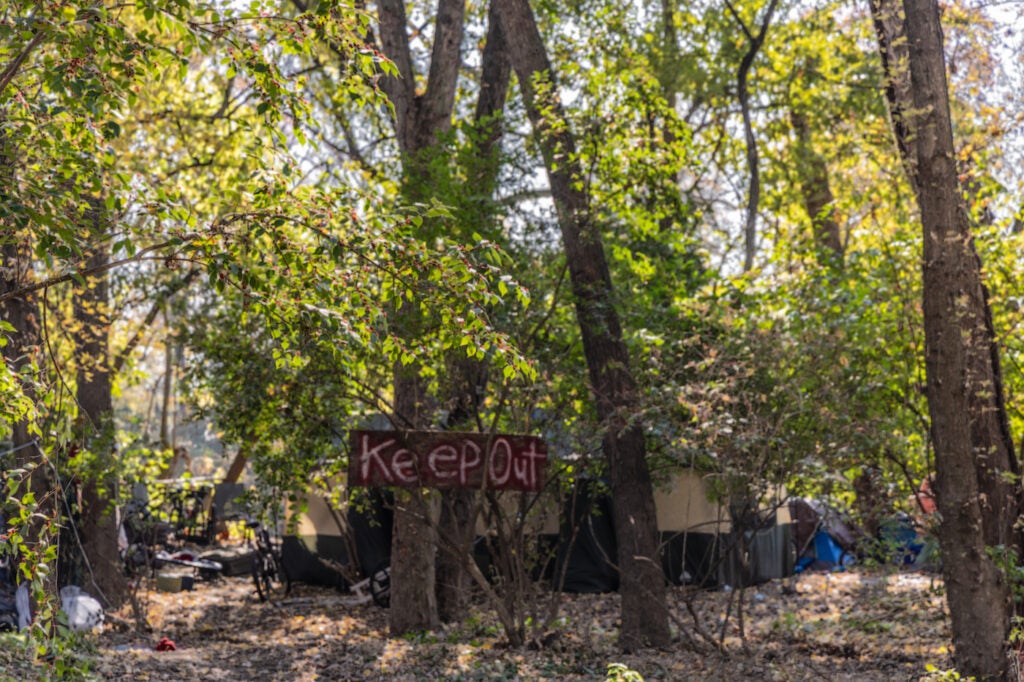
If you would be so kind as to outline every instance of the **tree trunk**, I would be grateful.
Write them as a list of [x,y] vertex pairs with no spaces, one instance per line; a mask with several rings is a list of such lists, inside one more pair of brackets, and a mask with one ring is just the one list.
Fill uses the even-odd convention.
[[834,198],[830,185],[827,165],[824,158],[814,149],[810,126],[805,113],[794,108],[790,113],[790,121],[796,136],[795,150],[798,166],[797,170],[806,211],[811,221],[813,241],[820,260],[838,267],[842,265],[844,250],[841,235],[840,227],[834,216],[832,206]]
[[[14,327],[14,331],[7,333],[7,344],[2,347],[3,358],[12,374],[16,376],[29,371],[37,357],[40,345],[38,318],[38,305],[33,294],[8,298],[0,303],[0,319]],[[23,289],[33,282],[32,253],[27,233],[12,231],[3,236],[0,245],[0,295]],[[23,420],[11,425],[11,439],[16,452],[15,462],[18,467],[30,461],[38,461],[38,453],[35,448],[29,445],[34,439],[30,431],[28,421]],[[24,391],[32,399],[31,383],[23,383]]]
[[224,483],[237,483],[240,479],[245,470],[248,460],[250,449],[247,444],[243,444],[239,448],[229,467],[224,479]]
[[1019,470],[1008,426],[999,360],[987,294],[970,228],[969,216],[957,174],[938,4],[933,0],[904,0],[905,20],[913,101],[901,110],[912,113],[909,120],[912,157],[908,163],[916,187],[924,238],[924,298],[923,303],[928,401],[935,447],[937,504],[942,517],[940,540],[957,663],[960,673],[982,679],[1008,679],[1007,641],[1014,610],[1010,590],[988,549],[1002,546],[1020,550],[1020,538],[1013,528],[1020,510],[1017,476]]
[[[170,449],[173,445],[170,423],[171,417],[171,404],[173,399],[174,367],[172,339],[169,334],[164,344],[165,356],[165,363],[162,390],[162,402],[159,433],[160,447],[165,450]],[[165,312],[165,328],[170,329],[169,321]]]
[[[435,519],[436,495],[431,491],[419,489],[413,490],[397,489],[395,493],[395,504],[391,556],[391,584],[389,618],[389,628],[392,635],[399,636],[408,633],[436,629],[440,624],[437,607],[435,557],[436,552]],[[420,428],[426,423],[424,411],[428,401],[423,393],[424,384],[418,363],[403,367],[399,361],[395,368],[395,411],[403,428]]]
[[[403,197],[410,202],[420,201],[428,195],[432,182],[430,162],[442,134],[450,130],[458,73],[461,63],[461,45],[465,12],[465,0],[439,0],[435,23],[433,46],[425,91],[417,92],[415,71],[410,49],[404,0],[380,0],[378,7],[381,45],[384,53],[399,69],[398,77],[384,79],[382,86],[394,108],[397,141],[403,154]],[[436,540],[432,524],[426,524],[423,516],[435,514],[434,496],[422,491],[400,492],[396,493],[395,521],[392,551],[390,629],[394,635],[434,628],[438,625],[435,579]],[[396,422],[400,428],[426,428],[430,422],[431,402],[425,392],[421,369],[417,363],[407,366],[395,363],[394,384]],[[415,306],[405,305],[395,311],[395,324],[410,339],[420,332],[422,322]]]
[[509,52],[545,162],[559,221],[592,388],[604,434],[602,442],[609,469],[614,506],[614,522],[619,551],[621,614],[620,646],[629,651],[643,646],[666,646],[670,640],[651,479],[646,459],[644,437],[641,427],[632,421],[636,404],[636,389],[615,303],[614,293],[599,228],[591,216],[575,151],[575,140],[563,116],[547,55],[531,10],[526,0],[504,0],[498,3],[502,29],[509,43]]
[[760,192],[759,156],[756,137],[754,133],[748,79],[753,63],[762,47],[775,10],[779,0],[770,0],[764,19],[756,36],[749,29],[730,3],[726,0],[726,7],[743,30],[748,42],[747,50],[742,58],[737,74],[737,95],[741,110],[745,141],[748,170],[750,174],[744,226],[744,259],[743,272],[749,272],[753,267],[756,253],[757,231],[757,217],[759,208]]
[[[461,621],[466,615],[471,582],[470,577],[465,569],[464,555],[472,552],[475,533],[475,518],[473,513],[476,499],[475,491],[468,489],[450,489],[442,491],[440,502],[441,506],[437,532],[451,543],[443,544],[437,553],[435,569],[438,612],[440,622],[449,623]],[[456,547],[458,552],[446,551],[446,547]]]
[[[4,361],[12,374],[16,376],[30,369],[39,353],[40,333],[38,318],[38,304],[33,293],[0,299],[0,319],[14,327],[14,331],[6,333],[7,343],[0,348]],[[28,231],[14,227],[8,219],[0,219],[0,295],[10,294],[28,288],[34,281],[32,245]],[[0,127],[0,207],[18,202],[15,168],[17,158],[13,143],[4,129]],[[17,466],[38,459],[38,452],[30,444],[33,439],[26,420],[11,425],[11,437],[16,453],[15,462]],[[23,383],[23,389],[31,399],[31,383]],[[6,117],[0,112],[0,123],[6,122]]]
[[[501,117],[511,77],[506,45],[492,2],[489,10],[487,38],[483,49],[479,91],[475,113],[475,154],[471,155],[465,177],[471,179],[472,194],[467,200],[467,217],[462,223],[483,234],[496,230],[492,200],[500,162],[499,143],[502,133]],[[454,430],[484,430],[480,421],[480,410],[488,381],[488,363],[467,357],[459,350],[452,354],[447,363],[450,383],[446,390],[448,401],[448,417],[444,428]],[[443,549],[437,553],[436,573],[439,616],[442,622],[455,622],[464,618],[467,608],[471,579],[466,569],[465,557]],[[475,491],[468,489],[448,489],[441,492],[441,513],[438,532],[452,541],[441,546],[461,548],[460,554],[471,554],[476,530]],[[469,234],[460,235],[465,241]]]
[[71,549],[75,554],[82,551],[87,562],[85,571],[74,581],[88,591],[93,587],[108,608],[120,608],[127,595],[127,586],[122,572],[117,545],[118,530],[112,495],[116,488],[116,477],[113,472],[114,430],[109,343],[110,325],[108,291],[108,275],[103,267],[109,260],[109,250],[100,200],[92,200],[92,206],[85,214],[86,227],[90,233],[90,249],[85,264],[85,269],[95,269],[97,273],[86,277],[83,284],[75,288],[73,305],[76,328],[75,336],[80,437],[94,458],[81,483],[81,506],[77,523],[77,539],[82,545]]
[[909,64],[909,53],[901,0],[870,0],[869,4],[878,41],[884,76],[884,89],[895,141],[912,187],[917,181],[915,166],[918,160],[915,142],[910,130],[913,107],[913,97]]

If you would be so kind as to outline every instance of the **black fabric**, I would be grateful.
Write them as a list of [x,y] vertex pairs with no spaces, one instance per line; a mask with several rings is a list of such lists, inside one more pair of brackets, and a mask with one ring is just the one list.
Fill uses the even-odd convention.
[[[10,564],[9,557],[0,556],[0,632],[11,631],[17,632],[19,623],[16,602],[16,595],[17,587],[14,581],[14,572],[9,568]],[[0,513],[0,528],[5,528],[2,515]]]
[[346,519],[353,535],[358,564],[363,575],[368,575],[382,563],[390,560],[393,529],[393,510],[394,498],[391,490],[369,489],[358,499],[350,500]]
[[611,500],[606,487],[595,481],[583,480],[577,482],[574,494],[568,496],[562,515],[558,551],[556,557],[553,584],[556,590],[564,569],[565,575],[561,588],[566,592],[589,593],[603,593],[617,590],[619,582],[618,572],[613,563],[617,561],[617,544],[614,531]]
[[531,569],[531,578],[536,581],[546,580],[550,581],[554,579],[557,554],[560,542],[560,536],[556,534],[542,534],[537,535],[537,553],[536,560]]
[[347,560],[343,541],[341,537],[336,535],[319,535],[310,537],[288,536],[283,537],[281,551],[284,570],[292,581],[344,589],[346,582],[341,573],[331,564],[344,565]]
[[667,581],[676,585],[690,584],[705,587],[716,587],[718,582],[717,578],[719,563],[719,542],[716,534],[687,531],[661,533],[662,549],[662,567]]
[[[533,537],[533,547],[528,536],[524,541],[526,545],[527,570],[533,581],[553,580],[555,573],[555,560],[559,545],[560,535],[548,534],[539,534]],[[496,536],[477,535],[474,540],[472,552],[475,563],[483,575],[493,582],[500,579],[500,568]]]

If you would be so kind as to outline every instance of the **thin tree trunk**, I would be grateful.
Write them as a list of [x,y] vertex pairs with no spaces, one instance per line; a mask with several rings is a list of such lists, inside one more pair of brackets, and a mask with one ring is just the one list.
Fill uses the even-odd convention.
[[562,112],[546,51],[527,0],[504,0],[498,3],[502,28],[509,43],[509,52],[545,162],[559,221],[592,388],[604,434],[602,443],[609,470],[614,506],[614,522],[619,550],[621,617],[620,645],[628,651],[644,646],[666,646],[670,639],[651,481],[642,428],[632,420],[636,406],[636,389],[615,303],[615,298],[600,231],[591,216],[575,151],[575,141]]
[[753,268],[756,252],[757,230],[757,220],[760,198],[759,156],[756,137],[753,128],[748,79],[753,63],[763,44],[775,10],[779,0],[770,0],[766,14],[756,35],[748,28],[730,2],[726,0],[726,6],[743,31],[748,41],[747,51],[742,58],[737,74],[737,94],[741,109],[746,147],[746,153],[749,173],[748,198],[744,224],[744,272],[748,272]]
[[77,395],[82,444],[93,454],[93,462],[81,482],[81,506],[75,539],[82,546],[70,548],[75,555],[82,551],[87,563],[77,582],[88,592],[92,586],[108,608],[120,608],[127,596],[127,585],[121,570],[117,543],[118,531],[112,496],[116,488],[116,478],[113,471],[114,433],[109,343],[110,327],[107,271],[103,268],[109,259],[109,249],[100,200],[93,200],[84,217],[91,241],[85,265],[87,269],[96,268],[97,274],[86,276],[82,285],[75,288],[73,299],[74,316],[76,321],[75,352],[77,367]]
[[[0,331],[8,342],[0,348],[3,359],[12,375],[21,378],[21,389],[26,398],[34,402],[39,399],[32,388],[37,378],[33,374],[41,360],[41,331],[39,321],[39,305],[35,295],[32,238],[28,230],[16,228],[9,220],[0,219],[0,319],[14,327],[12,332]],[[36,466],[42,461],[30,419],[24,418],[10,425],[10,436],[14,450],[13,463],[15,467]],[[0,206],[17,203],[16,150],[4,127],[0,127]],[[47,492],[52,488],[47,467],[37,466],[18,492],[19,496],[31,490],[42,503],[38,513],[56,517]],[[22,530],[31,545],[39,539],[40,524],[36,523]],[[0,111],[0,124],[6,120]]]
[[[0,318],[15,328],[13,332],[5,333],[7,344],[2,347],[3,358],[9,370],[16,376],[29,371],[37,358],[40,346],[40,333],[38,321],[38,305],[33,295],[10,297],[0,303]],[[0,243],[0,293],[19,291],[33,279],[32,256],[27,233],[11,230]],[[17,448],[16,461],[19,466],[38,459],[38,452],[29,445],[34,439],[30,431],[28,421],[22,420],[10,425],[13,448]],[[21,384],[27,396],[32,400],[31,382]]]
[[938,4],[933,0],[903,0],[913,101],[897,107],[910,114],[908,139],[914,156],[907,161],[917,192],[923,230],[924,326],[928,401],[935,447],[937,504],[942,517],[940,540],[958,671],[982,679],[1009,679],[1007,641],[1014,609],[1009,587],[989,553],[991,548],[1008,547],[1020,552],[1021,542],[1014,525],[1020,511],[1018,476],[1019,468],[1008,427],[998,353],[987,294],[973,240],[967,207],[958,181]]
[[[173,399],[174,368],[172,340],[169,335],[165,342],[165,362],[162,392],[162,403],[159,435],[161,449],[170,449],[173,445],[170,423],[171,413],[171,403]],[[169,321],[165,312],[165,327],[169,328]]]

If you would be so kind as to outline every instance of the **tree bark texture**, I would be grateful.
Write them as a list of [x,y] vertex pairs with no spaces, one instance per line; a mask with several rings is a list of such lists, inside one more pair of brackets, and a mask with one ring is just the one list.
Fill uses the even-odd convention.
[[[39,351],[40,341],[38,318],[38,305],[33,295],[27,294],[12,297],[0,302],[0,318],[14,327],[14,331],[7,333],[7,344],[2,348],[3,358],[11,372],[16,375],[29,371]],[[0,244],[0,293],[16,292],[24,288],[33,281],[32,256],[27,233],[12,231],[2,237]],[[26,447],[33,439],[27,422],[22,421],[11,425],[13,447],[18,448],[16,460],[18,465],[37,459],[38,452],[32,447]],[[29,384],[24,384],[25,390],[31,397],[32,392]],[[6,226],[0,225],[0,229],[7,230]]]
[[[381,44],[384,53],[398,68],[400,75],[383,80],[382,85],[394,108],[396,137],[403,156],[403,197],[414,203],[427,198],[431,187],[430,156],[437,148],[441,136],[450,130],[458,73],[461,63],[461,45],[465,12],[465,0],[439,0],[434,29],[434,38],[426,87],[422,92],[416,89],[416,75],[409,43],[404,0],[379,0],[378,11]],[[395,521],[392,550],[390,630],[396,635],[438,627],[435,576],[436,541],[433,522],[424,517],[434,515],[434,495],[419,491],[398,491],[396,495]],[[432,416],[434,403],[428,395],[419,364],[396,364],[394,371],[394,411],[399,428],[427,428]],[[415,306],[405,305],[395,311],[394,322],[408,338],[415,338],[423,323]]]
[[613,288],[599,228],[592,219],[575,154],[575,140],[565,120],[543,42],[527,0],[500,0],[497,4],[510,55],[533,127],[544,157],[561,230],[591,384],[604,433],[602,443],[609,470],[614,506],[614,522],[619,550],[620,591],[622,599],[620,645],[628,651],[644,646],[664,646],[670,642],[652,487],[641,426],[631,421],[636,403],[636,389],[616,307]]
[[[440,492],[440,513],[437,532],[449,540],[451,544],[444,543],[438,550],[435,567],[436,588],[439,620],[445,623],[458,622],[466,616],[471,580],[464,566],[463,555],[472,553],[475,530],[475,490],[454,488]],[[445,547],[454,547],[458,553],[446,550]]]
[[240,479],[245,470],[251,449],[248,444],[243,443],[239,448],[231,462],[224,478],[224,483],[237,483]]
[[1020,510],[1019,484],[1009,482],[1019,470],[1008,426],[997,347],[979,258],[973,243],[967,207],[958,181],[938,4],[933,0],[904,0],[905,22],[913,102],[902,111],[911,112],[909,137],[914,155],[911,163],[923,227],[923,303],[928,401],[935,447],[937,504],[942,517],[940,540],[957,663],[960,673],[980,679],[1006,679],[1009,675],[1006,647],[1013,607],[1010,590],[988,549],[1003,546],[1020,550],[1020,537],[1013,527]]
[[[162,389],[162,397],[159,434],[161,448],[165,450],[172,448],[174,444],[172,436],[171,417],[171,407],[173,399],[173,388],[175,376],[174,357],[174,344],[173,339],[169,334],[164,344],[165,353],[164,357],[165,361]],[[170,321],[165,311],[165,327],[170,329]],[[170,469],[169,463],[167,468],[161,476],[165,476]]]
[[77,368],[76,376],[80,437],[95,458],[95,465],[90,467],[81,483],[80,507],[78,511],[76,544],[82,545],[71,549],[75,557],[82,551],[87,564],[84,571],[73,571],[71,579],[88,591],[95,590],[108,608],[120,608],[127,596],[127,586],[122,572],[117,543],[118,531],[112,496],[117,482],[112,474],[114,439],[112,388],[109,345],[110,327],[107,263],[109,255],[101,203],[96,199],[84,216],[91,238],[91,249],[86,255],[85,267],[98,273],[84,277],[84,283],[74,289],[73,311],[76,324],[74,337]]
[[914,138],[911,133],[911,115],[913,111],[913,98],[909,59],[909,49],[904,20],[904,11],[900,0],[870,0],[869,4],[878,42],[884,77],[884,91],[895,141],[911,185],[917,182],[916,171],[917,155]]

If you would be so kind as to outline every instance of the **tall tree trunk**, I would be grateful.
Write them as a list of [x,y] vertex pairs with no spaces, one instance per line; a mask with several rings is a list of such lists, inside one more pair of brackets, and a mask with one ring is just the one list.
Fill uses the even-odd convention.
[[[404,0],[379,0],[378,7],[381,45],[384,53],[398,67],[399,76],[383,80],[382,86],[394,108],[397,140],[403,155],[403,197],[414,202],[427,198],[432,183],[431,158],[438,148],[440,136],[450,130],[458,73],[461,63],[461,45],[465,12],[465,0],[439,0],[434,29],[434,39],[425,91],[417,92],[415,71],[409,43]],[[435,581],[435,542],[433,522],[427,523],[423,517],[435,513],[435,496],[421,491],[397,491],[392,552],[390,631],[397,635],[436,627],[438,623]],[[427,428],[431,420],[433,403],[426,392],[420,365],[396,363],[393,380],[396,421],[401,428]],[[414,305],[404,305],[395,312],[395,324],[410,339],[420,332],[423,323]]]
[[834,216],[833,207],[834,198],[830,185],[827,165],[824,158],[814,149],[810,126],[806,114],[794,108],[790,113],[790,122],[796,136],[795,150],[798,166],[797,170],[805,208],[811,222],[813,240],[820,259],[830,264],[841,266],[844,254],[840,227]]
[[620,646],[629,651],[643,646],[666,646],[670,639],[651,478],[647,464],[643,429],[632,420],[636,406],[636,389],[621,328],[600,230],[592,219],[575,152],[575,140],[564,118],[543,42],[527,0],[502,0],[498,5],[502,28],[509,45],[509,54],[522,91],[525,103],[543,154],[559,220],[591,384],[604,434],[602,443],[609,470],[614,506],[614,522],[619,551],[621,610]]
[[902,120],[892,114],[899,139],[901,125],[907,125],[907,163],[916,189],[923,230],[923,303],[928,401],[935,447],[937,504],[942,517],[940,541],[958,670],[963,674],[981,679],[1008,679],[1007,641],[1014,609],[1009,585],[988,552],[996,547],[1022,548],[1014,524],[1020,512],[1019,484],[1011,483],[1019,472],[1004,405],[1002,379],[988,298],[971,232],[969,215],[957,174],[939,10],[936,0],[904,0],[905,21],[912,100],[892,107],[908,116]]
[[[164,345],[165,352],[164,356],[165,362],[163,379],[160,424],[159,433],[160,447],[165,450],[169,449],[174,445],[171,433],[171,405],[173,398],[174,366],[172,337],[168,336]],[[165,310],[165,328],[169,329],[169,319]]]
[[[18,375],[32,366],[40,348],[40,332],[38,320],[38,304],[33,293],[0,298],[0,319],[12,326],[14,331],[6,334],[8,343],[0,348],[4,360],[12,374]],[[16,228],[9,219],[0,219],[0,295],[6,295],[25,290],[34,283],[32,247],[28,231]],[[16,150],[5,129],[0,127],[0,206],[7,214],[7,206],[17,204]],[[16,452],[16,463],[20,465],[37,459],[38,453],[29,444],[33,439],[26,420],[11,425],[11,436]],[[32,397],[29,383],[23,389]],[[0,112],[0,123],[5,123],[6,117]]]
[[884,76],[884,91],[895,141],[909,181],[914,186],[917,181],[916,165],[917,153],[915,142],[910,130],[913,107],[913,98],[909,60],[909,52],[901,0],[870,0],[869,4],[877,38]]
[[[492,1],[488,17],[488,30],[483,50],[479,91],[475,113],[475,154],[471,155],[466,174],[472,188],[472,195],[467,200],[469,217],[464,223],[483,234],[495,229],[493,197],[500,161],[501,116],[510,83],[511,71],[506,45]],[[446,391],[448,399],[448,416],[445,428],[453,430],[482,430],[479,413],[488,380],[488,365],[457,351],[448,360],[450,383]],[[465,616],[471,580],[465,568],[464,558],[451,551],[442,550],[437,553],[436,573],[439,616],[443,622],[456,622]],[[469,489],[446,489],[441,492],[441,514],[437,532],[453,541],[441,546],[462,548],[464,554],[471,552],[476,529],[475,509],[476,491]]]
[[110,327],[107,273],[104,266],[109,262],[109,245],[101,200],[92,200],[84,216],[91,239],[84,268],[97,273],[86,276],[83,283],[74,289],[73,310],[76,323],[75,350],[77,365],[77,399],[79,406],[80,437],[94,458],[81,483],[81,506],[77,523],[77,539],[83,546],[72,551],[83,551],[87,565],[77,581],[88,591],[91,583],[109,608],[118,608],[127,597],[127,586],[121,570],[117,543],[118,531],[113,496],[116,487],[116,476],[113,469],[114,435],[112,392],[109,345]]

